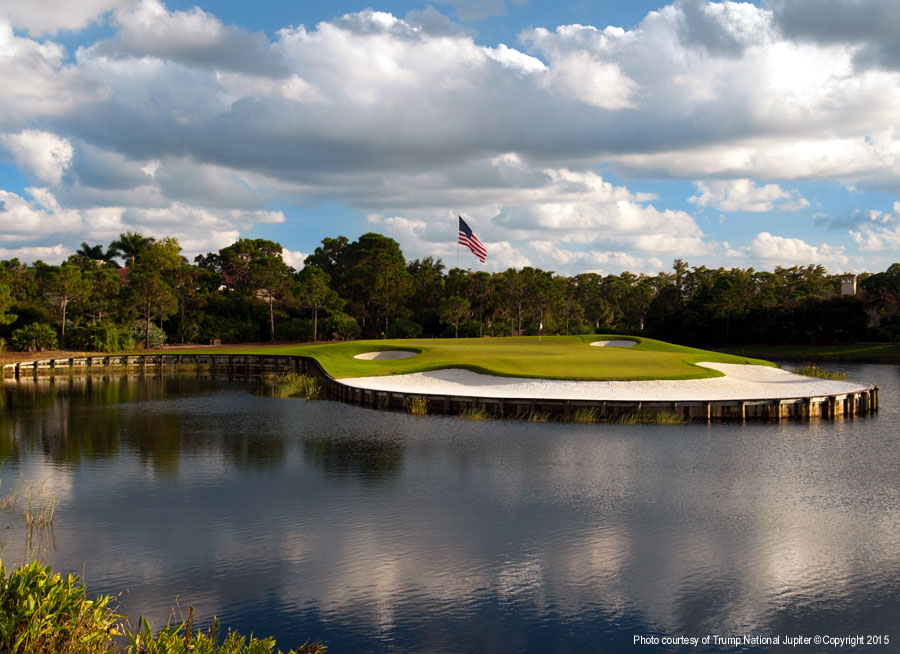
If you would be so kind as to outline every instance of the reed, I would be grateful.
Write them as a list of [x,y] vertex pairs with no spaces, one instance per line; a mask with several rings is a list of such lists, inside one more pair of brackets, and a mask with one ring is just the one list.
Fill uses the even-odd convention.
[[526,415],[525,419],[529,422],[544,423],[549,421],[551,417],[551,414],[547,412],[537,411],[533,411]]
[[29,528],[44,527],[52,525],[56,509],[59,503],[59,496],[54,492],[47,489],[47,480],[43,480],[38,487],[32,483],[23,484],[20,488],[14,491],[7,496],[0,499],[0,509],[18,513],[25,521]]
[[625,413],[609,418],[608,422],[615,424],[665,424],[669,425],[684,424],[688,422],[683,414],[673,411],[663,411],[657,412],[645,411]]
[[794,371],[797,374],[812,377],[825,379],[842,381],[847,379],[846,373],[833,370],[823,369],[814,364],[810,365],[805,365]]
[[490,417],[487,412],[482,409],[478,407],[471,407],[467,408],[460,412],[459,416],[462,418],[474,420],[485,420]]
[[592,423],[598,421],[598,413],[596,409],[588,407],[583,407],[576,410],[572,415],[571,422],[580,423]]
[[307,400],[319,399],[323,394],[324,389],[320,381],[315,376],[296,373],[273,373],[264,376],[261,381],[264,395],[282,398],[301,397]]
[[405,402],[408,412],[414,415],[422,416],[427,415],[429,403],[429,399],[425,396],[408,396],[405,400]]

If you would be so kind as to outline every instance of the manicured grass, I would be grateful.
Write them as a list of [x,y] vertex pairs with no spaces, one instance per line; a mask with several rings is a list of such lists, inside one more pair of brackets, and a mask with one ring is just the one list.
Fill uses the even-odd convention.
[[883,363],[900,364],[900,345],[894,344],[873,344],[853,344],[831,345],[738,346],[726,349],[727,352],[740,356],[760,357],[768,359],[783,359],[854,362],[869,363]]
[[[774,365],[762,360],[690,348],[645,338],[608,335],[588,335],[584,336],[549,336],[539,340],[535,337],[473,339],[408,339],[357,341],[320,345],[276,346],[261,348],[228,348],[231,353],[303,355],[315,358],[327,372],[336,378],[401,374],[449,368],[463,368],[479,373],[504,376],[561,379],[601,380],[695,379],[721,376],[722,373],[693,365],[701,361],[762,365]],[[354,356],[368,351],[403,350],[417,352],[417,356],[396,360],[358,360]],[[594,340],[635,340],[636,346],[624,348],[589,346]]]

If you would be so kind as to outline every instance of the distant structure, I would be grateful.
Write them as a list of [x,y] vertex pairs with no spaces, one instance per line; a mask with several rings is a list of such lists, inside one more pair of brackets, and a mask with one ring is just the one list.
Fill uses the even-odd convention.
[[841,296],[854,296],[857,292],[857,276],[854,274],[844,274],[841,278]]

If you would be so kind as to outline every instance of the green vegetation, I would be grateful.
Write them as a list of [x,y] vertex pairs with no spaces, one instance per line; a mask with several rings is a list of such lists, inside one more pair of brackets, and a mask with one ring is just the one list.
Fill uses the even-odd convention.
[[47,483],[45,479],[38,487],[33,483],[23,483],[19,489],[0,499],[0,509],[17,513],[23,518],[29,528],[36,527],[40,528],[52,525],[53,519],[60,499],[55,493],[47,489]]
[[274,397],[286,398],[291,397],[309,400],[319,399],[322,395],[324,390],[319,380],[315,376],[295,373],[278,373],[265,375],[262,379],[263,394]]
[[[287,354],[314,357],[329,374],[337,378],[401,374],[451,368],[464,368],[478,373],[502,376],[562,379],[607,380],[692,379],[722,376],[719,372],[694,365],[701,361],[762,365],[773,365],[760,360],[685,347],[645,338],[602,335],[565,336],[508,338],[480,339],[411,339],[360,341],[335,344],[255,348],[238,348],[233,351],[251,354]],[[385,350],[400,350],[416,352],[417,356],[394,360],[363,360],[353,358],[357,354]],[[625,348],[589,346],[592,341],[615,339],[635,340],[635,346]]]
[[486,420],[490,418],[489,414],[481,408],[475,407],[463,409],[463,411],[458,415],[462,418],[476,420]]
[[847,375],[843,372],[824,369],[821,368],[816,365],[805,365],[794,371],[795,373],[806,376],[832,380],[837,380],[842,381],[847,379]]
[[427,415],[429,402],[428,398],[424,396],[413,396],[411,397],[407,397],[405,401],[408,412],[414,415],[418,415],[422,416]]
[[584,407],[576,410],[572,416],[572,422],[579,423],[590,423],[598,421],[598,413],[596,409],[588,407]]
[[616,417],[608,421],[615,424],[684,424],[688,421],[682,414],[671,411],[652,412],[648,411],[640,411],[642,412],[624,413]]
[[[167,625],[154,635],[148,622],[142,618],[136,631],[114,610],[112,597],[106,595],[89,600],[85,587],[78,576],[54,574],[51,567],[33,562],[11,571],[9,576],[0,560],[0,654],[11,654],[193,654],[274,654],[276,645],[274,639],[246,638],[236,633],[228,633],[222,642],[217,642],[216,621],[208,632],[192,631],[193,611],[191,607],[187,621]],[[318,642],[306,644],[285,654],[314,654],[326,652],[326,647]],[[120,648],[115,641],[115,636],[124,636],[128,645]]]
[[762,346],[746,346],[729,348],[725,351],[736,355],[769,359],[804,360],[813,360],[823,362],[891,363],[900,365],[900,345],[868,343],[866,344],[817,345],[784,345]]
[[31,323],[12,332],[11,340],[12,346],[19,350],[30,352],[41,351],[47,349],[53,349],[57,347],[57,337],[51,326],[47,324]]
[[175,342],[333,341],[360,338],[452,338],[625,333],[703,347],[761,343],[829,343],[871,341],[900,342],[900,263],[878,273],[860,275],[857,295],[842,297],[840,275],[830,274],[820,265],[777,267],[772,272],[735,268],[710,269],[675,259],[670,270],[651,275],[622,272],[618,275],[587,273],[566,276],[531,267],[492,273],[451,268],[432,256],[407,262],[396,240],[371,232],[351,241],[344,236],[325,238],[297,273],[284,262],[281,245],[265,239],[244,239],[186,262],[176,238],[154,238],[127,232],[107,246],[85,244],[60,265],[25,264],[16,259],[0,261],[0,336],[16,347],[48,347],[47,341],[12,341],[13,332],[34,325],[50,328],[62,347],[114,351],[130,348],[129,338],[146,347]]

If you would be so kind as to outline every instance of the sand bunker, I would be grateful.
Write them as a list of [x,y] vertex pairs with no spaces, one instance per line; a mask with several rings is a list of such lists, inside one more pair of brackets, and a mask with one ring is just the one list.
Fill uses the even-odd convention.
[[606,347],[629,347],[633,346],[637,344],[635,341],[627,340],[603,340],[590,343],[591,346]]
[[446,369],[427,372],[382,377],[345,378],[338,381],[346,385],[374,390],[461,396],[518,398],[626,401],[703,401],[757,399],[780,399],[850,393],[868,389],[868,385],[851,382],[827,380],[797,375],[784,370],[765,366],[715,363],[701,363],[697,365],[725,372],[725,377],[691,380],[624,381],[575,381],[515,378],[484,375],[461,369]]
[[409,358],[416,355],[416,352],[404,351],[378,351],[374,352],[362,353],[354,356],[355,359],[372,360],[393,360]]

